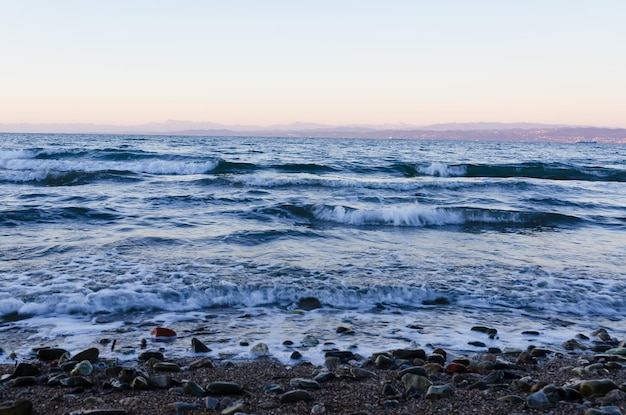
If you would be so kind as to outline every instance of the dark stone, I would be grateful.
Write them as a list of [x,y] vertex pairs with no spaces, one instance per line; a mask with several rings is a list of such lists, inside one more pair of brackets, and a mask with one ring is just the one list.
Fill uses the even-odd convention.
[[313,297],[306,297],[299,299],[297,303],[297,307],[303,310],[309,311],[312,310],[322,308],[322,304],[321,303],[317,298]]
[[60,383],[65,386],[70,387],[75,387],[82,386],[89,387],[93,386],[92,382],[88,379],[84,377],[80,376],[71,376],[69,377],[61,380]]
[[399,401],[395,399],[390,399],[392,400],[386,400],[380,405],[385,408],[394,408],[398,406],[399,405]]
[[240,384],[235,382],[221,381],[216,381],[211,383],[205,388],[208,393],[220,395],[239,394],[243,392],[243,386]]
[[413,374],[426,377],[428,375],[426,371],[423,367],[419,366],[413,366],[404,369],[398,372],[397,376],[398,378],[402,378],[405,374]]
[[399,349],[392,351],[392,356],[401,359],[414,359],[416,358],[424,360],[426,359],[426,352],[422,349]]
[[394,359],[384,354],[381,354],[376,357],[375,363],[376,367],[382,369],[386,369],[391,367],[395,365]]
[[534,357],[544,357],[551,352],[550,350],[538,348],[533,348],[530,352],[531,356]]
[[71,360],[76,362],[80,362],[84,360],[87,360],[92,363],[98,362],[97,361],[99,357],[99,349],[95,348],[90,348],[80,352],[74,356]]
[[302,401],[309,401],[313,400],[313,397],[308,391],[300,389],[289,391],[281,395],[280,395],[279,399],[280,403],[292,403]]
[[445,358],[444,356],[438,353],[433,353],[428,355],[426,361],[432,363],[437,363],[441,365],[443,365],[444,364],[446,359]]
[[163,360],[164,356],[163,353],[156,351],[146,351],[141,353],[137,358],[141,361],[146,361],[152,358],[158,359],[159,360]]
[[23,376],[21,377],[17,377],[13,380],[12,385],[15,387],[33,386],[37,384],[37,379],[33,376]]
[[336,330],[337,333],[347,335],[353,335],[355,334],[354,330],[344,326],[338,326]]
[[294,378],[290,380],[290,385],[292,388],[299,389],[317,390],[321,389],[321,388],[320,384],[316,381],[311,379],[299,378]]
[[384,387],[383,388],[383,396],[395,396],[399,394],[399,391],[393,387],[390,383],[385,383]]
[[189,365],[189,369],[192,370],[197,370],[197,369],[205,367],[212,368],[214,367],[214,364],[212,360],[208,357],[203,357],[199,359],[190,363]]
[[31,400],[19,400],[15,401],[4,402],[0,403],[0,415],[31,415],[33,407]]
[[335,350],[333,351],[328,351],[324,354],[326,358],[331,357],[336,357],[340,359],[340,361],[345,362],[349,361],[350,360],[355,358],[354,353],[350,351],[343,351]]
[[321,383],[326,382],[327,382],[336,378],[336,375],[332,372],[323,371],[314,377],[314,380]]
[[206,346],[203,342],[198,339],[194,337],[194,338],[191,339],[191,347],[193,352],[198,353],[206,353],[211,351],[211,349]]
[[483,326],[473,326],[470,331],[475,331],[483,333],[488,334],[490,338],[494,338],[497,333],[497,329],[487,327]]
[[17,377],[24,376],[35,376],[40,374],[40,368],[30,363],[19,363],[14,370],[10,378],[12,379]]
[[290,357],[290,359],[294,360],[298,360],[302,358],[302,354],[298,351],[293,351]]
[[37,359],[48,362],[50,361],[57,360],[65,353],[69,353],[67,350],[59,348],[44,348],[37,350]]

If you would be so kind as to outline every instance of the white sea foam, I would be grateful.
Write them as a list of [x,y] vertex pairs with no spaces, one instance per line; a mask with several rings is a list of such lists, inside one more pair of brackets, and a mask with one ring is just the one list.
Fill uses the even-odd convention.
[[464,222],[463,217],[460,213],[455,211],[429,207],[422,207],[418,205],[408,205],[377,209],[350,209],[343,206],[327,207],[329,206],[318,206],[313,209],[316,219],[357,226],[362,225],[381,225],[421,227],[426,226],[439,225],[461,224]]
[[451,166],[447,164],[439,162],[433,162],[427,166],[423,166],[419,167],[418,171],[423,174],[431,176],[445,177],[462,176],[466,174],[466,168],[463,166]]

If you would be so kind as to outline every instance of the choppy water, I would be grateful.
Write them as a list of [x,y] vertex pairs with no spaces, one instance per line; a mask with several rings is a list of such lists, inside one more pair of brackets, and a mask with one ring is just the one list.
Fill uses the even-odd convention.
[[[262,138],[3,134],[0,141],[0,347],[25,356],[32,346],[57,345],[75,350],[105,338],[118,340],[118,350],[134,349],[156,324],[176,328],[180,337],[166,346],[179,354],[189,353],[190,337],[196,335],[217,353],[226,352],[245,357],[256,342],[267,342],[273,356],[285,360],[309,333],[322,342],[302,352],[313,361],[325,347],[351,348],[362,353],[399,347],[436,345],[459,351],[478,350],[467,341],[478,340],[489,346],[557,345],[579,332],[603,326],[622,338],[626,332],[626,149],[625,145]],[[319,298],[324,308],[302,313],[294,311],[300,298]],[[499,336],[491,340],[469,329],[478,324],[498,328]],[[339,325],[350,326],[356,333],[348,337],[334,332]],[[538,330],[540,335],[522,336],[523,330]],[[294,347],[281,344],[292,339]]]

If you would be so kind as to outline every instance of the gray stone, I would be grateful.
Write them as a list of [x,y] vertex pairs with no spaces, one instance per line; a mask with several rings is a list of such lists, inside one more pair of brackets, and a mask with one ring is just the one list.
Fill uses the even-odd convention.
[[419,391],[426,391],[433,383],[426,377],[410,373],[408,373],[402,376],[401,380],[407,391],[412,388],[414,388]]
[[585,409],[584,415],[623,415],[623,414],[619,408],[615,406],[602,406],[604,407],[596,408],[590,408],[586,410]]
[[215,409],[217,408],[219,404],[219,400],[215,398],[211,397],[205,397],[204,401],[206,409],[210,410]]
[[273,385],[269,385],[266,387],[264,389],[265,392],[273,394],[278,395],[285,393],[285,391],[283,387],[281,385],[277,384],[271,384]]
[[618,388],[618,386],[615,382],[610,379],[599,379],[597,380],[590,380],[582,381],[579,385],[578,389],[581,394],[586,397],[596,394],[601,394],[603,395],[612,390]]
[[300,389],[289,391],[281,395],[280,395],[279,399],[280,403],[292,403],[302,401],[312,401],[313,397],[308,391]]
[[615,355],[622,355],[622,356],[626,355],[626,347],[617,347],[619,348],[614,348],[606,350],[605,352],[606,354]]
[[389,399],[391,400],[386,400],[381,403],[382,407],[387,408],[394,408],[398,406],[399,406],[399,401],[395,399]]
[[200,368],[206,368],[204,367],[213,368],[214,364],[211,358],[207,357],[203,357],[190,363],[189,368],[191,370],[196,370]]
[[183,383],[183,389],[187,394],[198,397],[203,397],[206,395],[206,391],[200,385],[195,382],[191,381]]
[[377,374],[371,371],[362,368],[354,367],[352,368],[351,368],[350,372],[355,378],[360,379],[364,379],[377,377]]
[[304,389],[317,390],[322,389],[320,385],[317,381],[310,379],[298,378],[294,378],[290,380],[290,385],[292,388],[299,389]]
[[547,395],[541,390],[531,394],[527,398],[527,404],[529,408],[534,409],[544,410],[550,408],[554,404],[549,400]]
[[302,345],[306,347],[314,347],[318,345],[319,343],[319,341],[315,336],[311,335],[306,335],[303,339],[302,341]]
[[133,378],[130,384],[131,389],[136,390],[145,390],[150,388],[150,385],[147,379],[143,376],[138,376],[134,378]]
[[84,386],[89,387],[93,386],[92,382],[88,379],[84,377],[80,376],[70,376],[70,377],[60,380],[60,383],[65,386],[71,387]]
[[576,350],[574,349],[586,350],[587,348],[586,346],[575,339],[571,339],[569,340],[568,340],[563,343],[563,347],[567,350]]
[[230,405],[226,408],[221,411],[221,415],[228,415],[243,414],[243,413],[245,409],[245,404],[241,400]]
[[258,357],[266,357],[270,355],[269,349],[267,345],[266,344],[261,342],[252,347],[251,352]]
[[514,405],[516,405],[524,403],[525,401],[522,397],[515,395],[508,395],[498,399],[498,401],[505,402]]
[[626,401],[626,392],[619,389],[614,389],[608,392],[607,392],[605,396],[597,399],[596,402],[605,406],[610,406],[619,404]]
[[171,377],[167,375],[156,375],[158,376],[153,376],[149,378],[150,383],[155,387],[163,389],[166,389],[170,387],[172,383],[171,381]]
[[503,382],[504,376],[504,372],[500,370],[496,370],[491,372],[480,380],[482,382],[487,385],[491,385],[500,384]]
[[426,399],[439,399],[451,396],[453,395],[453,387],[449,384],[442,385],[431,385],[428,389],[425,396]]
[[93,371],[93,367],[90,361],[88,360],[83,360],[76,364],[69,374],[72,376],[89,376]]
[[179,402],[176,402],[168,404],[168,408],[169,408],[175,411],[176,415],[185,415],[187,412],[198,409],[202,406],[198,403]]

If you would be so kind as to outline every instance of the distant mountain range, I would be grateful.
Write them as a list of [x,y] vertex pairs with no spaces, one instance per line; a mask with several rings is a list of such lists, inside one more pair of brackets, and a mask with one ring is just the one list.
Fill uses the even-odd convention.
[[595,127],[531,123],[503,123],[487,122],[465,123],[449,123],[420,126],[404,124],[362,125],[330,125],[300,122],[266,126],[244,125],[228,125],[210,122],[198,122],[170,120],[166,122],[124,126],[89,124],[0,124],[0,132],[13,133],[115,134],[141,134],[210,136],[313,137],[409,139],[421,139],[436,140],[441,139],[487,141],[525,141],[585,142],[626,143],[626,129],[615,129]]

